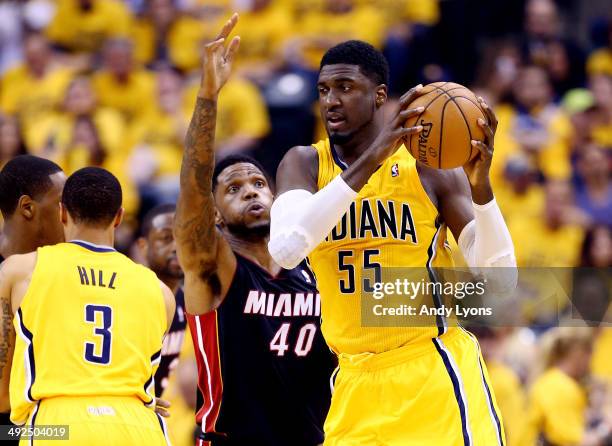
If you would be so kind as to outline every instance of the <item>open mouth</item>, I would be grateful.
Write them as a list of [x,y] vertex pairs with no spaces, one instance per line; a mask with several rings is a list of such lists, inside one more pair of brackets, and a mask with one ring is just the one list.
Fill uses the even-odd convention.
[[256,203],[249,204],[246,209],[246,212],[253,215],[258,215],[262,214],[265,210],[265,208],[262,204],[255,202]]
[[342,126],[346,121],[346,120],[343,115],[342,115],[338,113],[328,113],[326,117],[327,123],[329,128],[332,129],[336,129]]

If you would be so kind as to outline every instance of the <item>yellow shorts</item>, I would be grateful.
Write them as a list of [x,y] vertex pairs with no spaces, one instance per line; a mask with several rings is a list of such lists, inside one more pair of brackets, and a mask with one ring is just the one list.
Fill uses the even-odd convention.
[[338,372],[335,382],[331,405],[325,425],[325,446],[501,446],[505,446],[502,422],[491,388],[478,343],[472,335],[462,329],[451,328],[449,332],[437,338],[379,354],[340,355]]
[[[68,441],[56,439],[48,440],[42,440],[35,438],[33,444],[58,446],[70,445],[105,446],[123,446],[130,445],[163,446],[169,444],[165,422],[151,409],[146,407],[140,399],[129,397],[93,397],[61,397],[42,399],[31,413],[26,426],[59,425],[68,425]],[[30,445],[31,441],[22,439],[19,446]]]

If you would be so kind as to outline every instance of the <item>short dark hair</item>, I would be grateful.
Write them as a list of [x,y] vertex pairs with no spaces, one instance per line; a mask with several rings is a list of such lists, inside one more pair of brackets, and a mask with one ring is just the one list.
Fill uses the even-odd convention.
[[0,173],[0,210],[5,219],[13,215],[21,196],[27,195],[36,200],[48,192],[53,185],[50,176],[63,170],[55,163],[46,159],[30,155],[20,155],[9,161],[4,167]]
[[216,165],[213,172],[213,176],[212,180],[213,184],[213,192],[218,184],[218,177],[223,170],[232,165],[240,163],[248,163],[253,165],[259,169],[266,178],[272,188],[271,180],[268,174],[263,167],[260,162],[250,156],[239,154],[231,155],[221,159]]
[[320,64],[320,71],[325,65],[343,64],[356,65],[360,67],[361,71],[377,85],[384,84],[389,85],[389,68],[387,60],[381,52],[368,43],[357,40],[349,40],[332,47],[324,55]]
[[97,227],[105,227],[111,224],[122,204],[122,191],[120,183],[112,173],[100,167],[85,167],[74,172],[67,180],[63,191],[62,202],[75,222]]
[[152,228],[152,223],[155,218],[160,215],[176,212],[176,204],[171,203],[164,204],[158,205],[149,210],[144,216],[141,228],[141,236],[146,237],[148,236]]

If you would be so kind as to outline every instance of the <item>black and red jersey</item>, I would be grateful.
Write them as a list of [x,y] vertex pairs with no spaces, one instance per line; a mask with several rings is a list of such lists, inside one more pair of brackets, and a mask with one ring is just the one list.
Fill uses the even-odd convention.
[[255,446],[314,446],[323,442],[323,425],[330,403],[330,380],[335,364],[335,358],[325,343],[320,331],[320,299],[312,273],[305,264],[291,270],[282,270],[275,278],[260,266],[237,254],[237,268],[231,286],[222,304],[213,312],[196,316],[188,315],[198,366],[198,388],[199,396],[196,420],[202,427],[202,434],[198,446],[244,445]]
[[159,366],[155,374],[155,396],[161,397],[168,384],[169,374],[178,366],[179,357],[185,333],[187,323],[185,309],[183,289],[179,288],[175,294],[176,310],[170,327],[164,340],[161,352],[161,358]]

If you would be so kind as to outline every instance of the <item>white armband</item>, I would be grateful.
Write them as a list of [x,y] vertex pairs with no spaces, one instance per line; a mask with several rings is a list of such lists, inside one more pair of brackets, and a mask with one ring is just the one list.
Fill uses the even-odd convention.
[[[516,287],[517,277],[516,262],[512,240],[508,229],[495,199],[484,205],[473,204],[475,218],[464,227],[458,239],[458,244],[467,263],[471,270],[477,274],[484,276],[494,290],[501,292],[512,290]],[[503,271],[495,271],[490,267],[504,267]]]
[[347,185],[340,175],[315,194],[302,189],[288,191],[277,197],[272,206],[271,213],[270,239],[268,245],[269,252],[273,259],[283,268],[290,269],[295,267],[329,234],[349,208],[351,204],[357,196],[356,192]]

